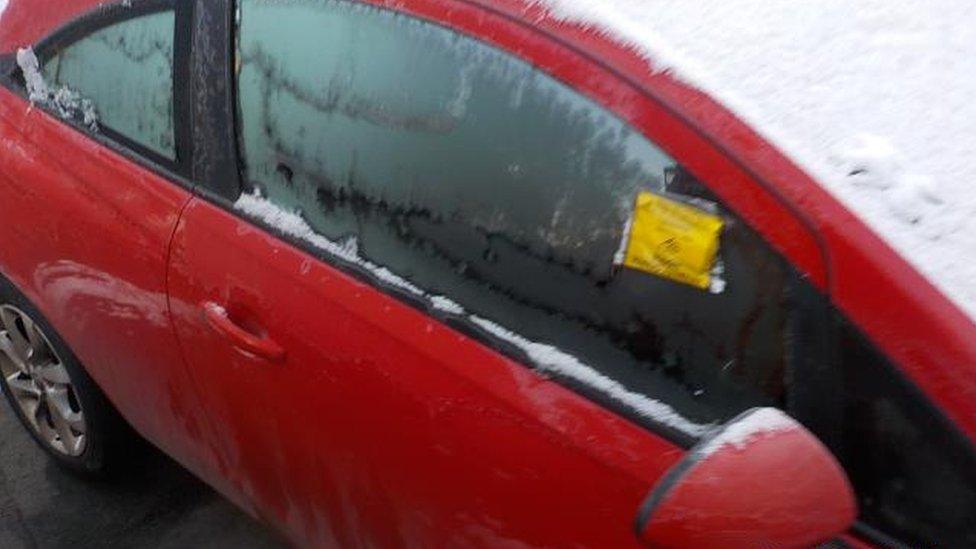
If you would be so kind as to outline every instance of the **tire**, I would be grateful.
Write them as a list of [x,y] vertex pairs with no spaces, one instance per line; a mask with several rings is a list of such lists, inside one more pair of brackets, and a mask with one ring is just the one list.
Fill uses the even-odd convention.
[[[104,477],[111,469],[125,445],[134,438],[131,431],[69,348],[43,315],[7,279],[0,277],[0,387],[14,413],[37,444],[63,468],[78,475],[89,477]],[[32,325],[35,331],[31,340],[26,336]],[[52,356],[45,355],[48,351],[39,350],[46,343]],[[10,329],[20,330],[11,337]],[[14,355],[21,356],[22,360],[15,360]],[[24,361],[22,355],[33,357]]]

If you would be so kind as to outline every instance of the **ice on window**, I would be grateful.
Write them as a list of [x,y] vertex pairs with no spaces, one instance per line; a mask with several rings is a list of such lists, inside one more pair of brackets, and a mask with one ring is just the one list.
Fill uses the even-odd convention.
[[67,86],[62,86],[55,89],[50,88],[40,70],[38,59],[33,49],[29,47],[18,49],[16,56],[17,61],[22,73],[30,102],[51,109],[62,118],[80,122],[92,131],[98,131],[98,117],[93,103],[76,91]]

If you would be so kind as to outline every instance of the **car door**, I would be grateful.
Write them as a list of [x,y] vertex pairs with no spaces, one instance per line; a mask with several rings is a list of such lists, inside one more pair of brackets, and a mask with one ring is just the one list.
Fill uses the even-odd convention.
[[205,442],[169,316],[165,281],[170,239],[184,205],[188,202],[189,132],[186,111],[185,53],[188,2],[152,1],[133,6],[121,3],[84,15],[20,54],[21,68],[9,81],[10,89],[23,97],[4,97],[0,187],[0,252],[6,272],[51,321],[120,412],[145,436],[197,470],[205,458]]
[[[581,54],[502,16],[455,2],[412,3],[408,9],[334,0],[242,0],[236,4],[211,2],[213,28],[234,36],[233,60],[216,47],[208,57],[213,96],[208,141],[215,167],[201,181],[208,190],[187,207],[174,236],[168,279],[172,313],[187,364],[216,426],[225,490],[303,544],[344,546],[561,545],[608,547],[635,545],[632,520],[652,484],[710,427],[756,405],[786,406],[797,355],[813,360],[827,345],[815,330],[797,332],[806,311],[801,296],[818,290],[695,174],[706,173],[755,204],[774,204],[759,217],[794,244],[816,240],[741,171],[645,95]],[[675,243],[651,236],[666,212],[681,212],[697,229],[670,236],[700,241],[715,253],[707,265],[683,254],[659,264],[637,262],[643,248]]]

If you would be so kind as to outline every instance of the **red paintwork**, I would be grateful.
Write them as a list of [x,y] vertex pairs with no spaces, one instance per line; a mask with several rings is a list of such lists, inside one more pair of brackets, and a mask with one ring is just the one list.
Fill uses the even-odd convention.
[[24,101],[0,86],[0,221],[0,268],[49,319],[125,417],[160,446],[197,470],[206,462],[200,408],[184,370],[168,311],[165,280],[169,241],[189,193],[71,129],[39,109],[29,109]]
[[[754,435],[741,441],[720,445],[709,452],[710,439],[700,442],[676,468],[687,467],[685,471],[655,486],[656,505],[651,508],[640,538],[648,547],[799,548],[810,547],[829,540],[848,529],[855,520],[857,509],[853,492],[841,467],[823,444],[800,424],[792,421],[792,426]],[[748,412],[726,427],[747,419]],[[804,517],[801,522],[792,517]]]
[[60,26],[102,4],[109,3],[104,0],[9,0],[6,9],[0,15],[0,52],[9,52],[28,45],[34,44]]
[[[193,376],[206,396],[208,409],[221,426],[222,473],[232,481],[232,490],[270,521],[284,526],[290,538],[303,544],[353,546],[436,546],[466,544],[494,547],[508,539],[535,545],[634,546],[631,521],[650,484],[683,454],[678,449],[403,304],[301,252],[213,205],[195,199],[184,215],[174,241],[169,285],[176,324]],[[225,306],[229,318],[287,349],[285,360],[276,364],[237,350],[229,340],[209,328],[201,303],[212,302]]]
[[[389,297],[321,263],[95,143],[0,88],[0,268],[47,315],[121,411],[140,432],[245,507],[279,525],[297,542],[355,545],[494,545],[516,540],[532,544],[632,545],[631,520],[648,487],[681,458],[682,451]],[[664,74],[652,74],[638,55],[601,34],[553,20],[527,0],[368,0],[456,28],[512,52],[578,88],[632,123],[707,183],[833,299],[972,439],[976,434],[976,325],[806,174],[720,105]],[[45,0],[11,0],[0,18],[0,52],[36,41],[56,27],[100,3],[96,0]]]

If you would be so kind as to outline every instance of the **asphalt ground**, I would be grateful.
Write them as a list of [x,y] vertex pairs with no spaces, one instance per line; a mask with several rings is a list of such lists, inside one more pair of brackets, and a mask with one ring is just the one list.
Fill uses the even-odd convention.
[[5,400],[0,396],[0,543],[1,549],[38,548],[182,548],[189,547],[251,549],[280,548],[285,546],[274,533],[252,519],[166,456],[150,448],[137,449],[130,470],[109,481],[87,481],[62,471],[40,450],[19,423]]

